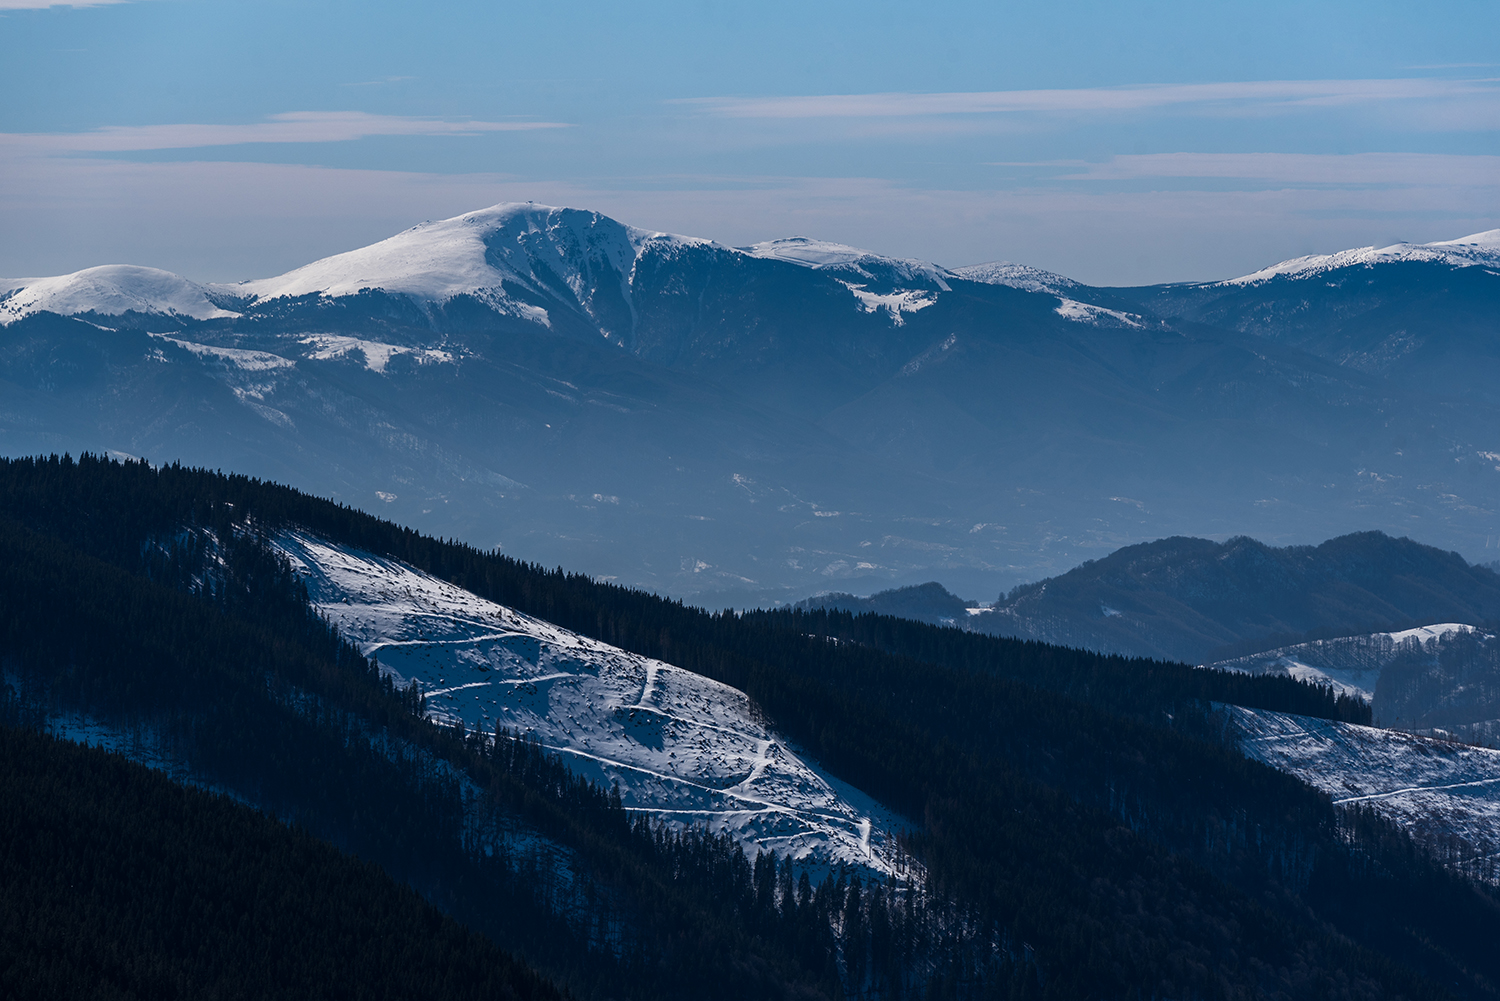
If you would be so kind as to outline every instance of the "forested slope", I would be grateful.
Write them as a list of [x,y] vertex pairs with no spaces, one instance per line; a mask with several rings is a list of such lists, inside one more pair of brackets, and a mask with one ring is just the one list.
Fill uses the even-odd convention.
[[562,994],[488,940],[447,917],[381,870],[226,797],[183,786],[122,757],[0,724],[0,994],[11,999],[226,999],[471,999],[475,1001],[552,1001]]
[[[67,617],[84,601],[87,580],[157,577],[160,594],[273,633],[296,587],[278,583],[261,606],[248,585],[188,579],[196,595],[178,593],[192,554],[153,544],[206,528],[254,549],[255,533],[295,524],[339,543],[397,557],[491,599],[617,645],[703,673],[749,692],[776,726],[835,773],[920,823],[906,843],[926,868],[929,902],[951,901],[956,910],[915,913],[916,896],[839,880],[801,894],[791,866],[749,861],[701,840],[681,851],[622,815],[603,792],[567,784],[557,764],[516,769],[511,740],[431,730],[324,628],[289,621],[325,646],[319,669],[277,675],[361,720],[385,704],[384,725],[493,791],[494,803],[556,831],[634,904],[613,913],[655,948],[595,959],[574,981],[590,996],[612,996],[606,971],[639,972],[657,996],[694,996],[716,969],[750,970],[715,988],[749,997],[824,991],[885,998],[929,988],[937,996],[1443,997],[1494,997],[1500,912],[1493,894],[1437,867],[1398,832],[1370,817],[1339,816],[1325,796],[1226,747],[1209,703],[1231,702],[1328,717],[1358,715],[1358,707],[1287,679],[1223,675],[834,613],[719,614],[427,537],[283,487],[204,471],[85,460],[10,461],[0,466],[0,516],[12,519],[3,647],[60,702],[104,704],[129,699],[154,661],[105,657]],[[452,911],[476,922],[485,916],[454,885],[486,869],[450,851],[450,869],[430,873]],[[139,615],[110,619],[127,649],[150,649]],[[435,784],[395,776],[433,801],[432,817],[450,816],[455,800]],[[357,835],[370,802],[358,801],[338,816]],[[204,655],[233,661],[236,643],[219,643]],[[275,565],[240,577],[279,581]],[[308,782],[339,773],[334,759]],[[253,553],[230,564],[260,567]]]

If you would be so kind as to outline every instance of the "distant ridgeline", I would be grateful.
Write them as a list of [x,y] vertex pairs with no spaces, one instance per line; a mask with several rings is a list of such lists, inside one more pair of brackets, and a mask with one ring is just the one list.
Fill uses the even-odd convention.
[[868,613],[912,619],[933,624],[964,625],[973,608],[977,609],[978,603],[961,599],[935,581],[922,584],[886,590],[864,597],[842,592],[831,592],[817,595],[796,603],[792,607],[799,610],[823,609],[861,614]]
[[[1240,675],[973,634],[882,616],[817,609],[721,614],[419,534],[346,507],[242,476],[85,458],[0,461],[0,645],[7,727],[126,731],[192,781],[225,790],[369,860],[581,998],[809,997],[1495,997],[1500,977],[1500,905],[1492,891],[1459,878],[1373,814],[1335,809],[1327,796],[1228,747],[1213,702],[1362,722],[1365,704],[1286,677]],[[827,769],[920,825],[904,838],[925,879],[918,891],[835,874],[813,886],[788,859],[746,856],[726,837],[669,834],[524,740],[433,726],[418,691],[401,691],[310,611],[302,585],[266,538],[291,525],[340,545],[396,558],[490,600],[741,688],[781,733]],[[269,837],[266,819],[211,807],[224,837]],[[54,754],[45,743],[6,732],[4,770]],[[27,924],[5,948],[77,949]],[[120,809],[56,824],[152,825]],[[89,872],[70,845],[58,845],[40,864]],[[143,811],[170,799],[159,785],[131,778]],[[0,812],[14,818],[32,793],[9,783]],[[466,939],[438,928],[448,945],[432,961],[458,963]],[[103,773],[122,766],[91,757],[65,767]],[[390,929],[411,915],[411,901],[390,903]],[[183,993],[208,989],[185,964]],[[0,978],[31,976],[25,964],[0,968]],[[143,904],[144,922],[173,920]],[[24,884],[41,894],[55,873]]]
[[1375,531],[1337,537],[1317,546],[1271,547],[1243,536],[1221,543],[1181,536],[1127,547],[1053,578],[1015,588],[987,612],[969,617],[969,625],[977,630],[1138,656],[1162,657],[1196,663],[1259,652],[1295,642],[1446,622],[1480,623],[1500,619],[1500,576],[1492,567],[1469,565],[1460,555]]

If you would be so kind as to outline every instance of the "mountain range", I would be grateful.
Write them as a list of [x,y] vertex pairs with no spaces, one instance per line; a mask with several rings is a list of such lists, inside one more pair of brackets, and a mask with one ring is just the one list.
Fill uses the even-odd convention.
[[992,594],[1132,543],[1169,535],[1252,536],[1283,545],[1375,528],[1477,556],[1494,544],[1491,498],[1500,482],[1500,400],[1493,318],[1500,289],[1500,230],[1448,243],[1356,251],[1290,262],[1223,283],[1099,289],[1018,264],[947,268],[799,237],[740,248],[632,228],[594,212],[511,203],[416,227],[382,242],[263,280],[210,285],[146,267],[114,266],[0,284],[0,451],[11,455],[88,450],[227,468],[295,484],[438,533],[711,605],[768,603],[823,590],[867,591],[937,579],[961,594]]

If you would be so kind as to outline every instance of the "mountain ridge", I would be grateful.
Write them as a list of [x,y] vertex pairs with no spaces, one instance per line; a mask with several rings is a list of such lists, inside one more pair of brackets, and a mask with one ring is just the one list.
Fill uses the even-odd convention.
[[[771,603],[825,589],[874,591],[939,579],[962,593],[993,593],[1135,541],[1172,535],[1249,534],[1281,543],[1372,527],[1475,553],[1488,541],[1500,400],[1486,374],[1485,350],[1464,347],[1489,328],[1496,294],[1486,270],[1410,261],[1378,265],[1381,301],[1405,298],[1408,268],[1427,276],[1437,333],[1403,356],[1399,308],[1354,353],[1256,322],[1259,290],[1209,316],[1170,290],[1092,289],[1019,265],[942,268],[801,237],[742,249],[630,227],[587,211],[514,203],[433,223],[257,284],[207,287],[151,271],[164,312],[144,313],[129,269],[94,276],[104,300],[53,288],[76,316],[24,311],[42,302],[35,287],[13,283],[0,307],[0,449],[9,454],[92,450],[239,468],[387,510],[424,528],[723,606]],[[1381,360],[1426,358],[1421,381]]]
[[1140,656],[1155,656],[1201,663],[1218,649],[1234,644],[1278,646],[1277,638],[1315,630],[1344,635],[1433,622],[1478,622],[1500,618],[1500,575],[1464,560],[1461,556],[1374,531],[1338,537],[1316,546],[1273,548],[1243,536],[1222,542],[1178,537],[1128,547],[1057,577],[1015,588],[988,611],[969,617],[970,628]]

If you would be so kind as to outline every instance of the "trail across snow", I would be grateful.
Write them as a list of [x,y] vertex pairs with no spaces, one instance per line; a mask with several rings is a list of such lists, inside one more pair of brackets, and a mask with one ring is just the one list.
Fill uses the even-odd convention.
[[1456,836],[1475,851],[1500,852],[1500,751],[1417,736],[1402,732],[1255,709],[1225,706],[1240,737],[1240,749],[1249,757],[1292,774],[1329,795],[1337,805],[1369,805],[1424,840],[1437,843]]
[[893,832],[906,824],[867,796],[825,774],[801,758],[762,721],[746,694],[681,668],[621,650],[491,602],[395,561],[339,547],[302,533],[286,533],[277,544],[306,580],[314,605],[400,685],[420,680],[434,719],[492,732],[497,725],[533,735],[579,773],[607,787],[617,782],[626,808],[645,810],[675,824],[730,832],[750,851],[763,846],[815,866],[846,863],[885,874],[897,870]]

